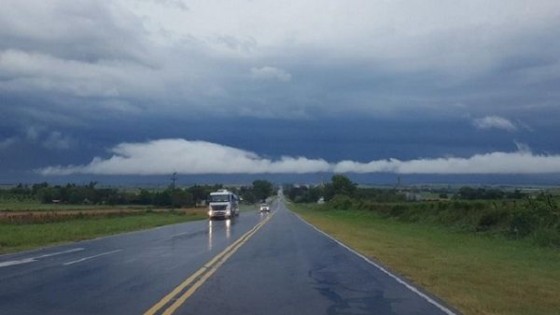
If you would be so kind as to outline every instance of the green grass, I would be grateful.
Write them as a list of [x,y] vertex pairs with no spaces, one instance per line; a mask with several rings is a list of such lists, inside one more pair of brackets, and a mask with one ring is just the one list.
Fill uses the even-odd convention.
[[381,262],[393,270],[445,300],[465,314],[560,314],[560,251],[554,248],[538,247],[527,241],[513,241],[497,236],[471,234],[440,226],[424,223],[406,223],[380,217],[370,211],[349,211],[341,210],[319,211],[310,206],[290,205],[304,218],[324,231],[366,255]]
[[101,236],[151,228],[159,226],[189,221],[206,218],[205,214],[201,212],[185,214],[181,212],[169,213],[146,213],[117,217],[93,218],[85,218],[53,223],[29,224],[0,224],[0,254],[19,251],[39,247],[61,243],[89,239]]
[[351,210],[362,210],[375,213],[384,218],[390,218],[403,222],[412,223],[433,224],[448,227],[478,234],[493,234],[520,240],[529,240],[539,246],[560,248],[560,211],[555,200],[545,198],[522,200],[485,200],[463,201],[459,200],[445,201],[397,202],[376,202],[339,195],[330,200],[324,207],[326,209]]

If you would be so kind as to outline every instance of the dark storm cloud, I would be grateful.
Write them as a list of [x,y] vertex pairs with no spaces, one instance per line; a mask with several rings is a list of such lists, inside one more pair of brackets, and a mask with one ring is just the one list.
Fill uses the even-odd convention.
[[[451,4],[434,1],[325,1],[300,1],[288,7],[273,1],[216,3],[212,1],[146,0],[7,1],[0,12],[0,116],[12,118],[1,122],[0,146],[5,154],[45,154],[49,159],[35,168],[51,165],[86,164],[92,158],[121,143],[142,143],[151,139],[195,138],[267,155],[263,159],[275,162],[283,155],[335,162],[346,160],[362,163],[393,158],[402,160],[431,159],[454,154],[464,159],[507,150],[515,141],[526,142],[540,155],[554,155],[560,151],[551,134],[560,132],[557,122],[560,112],[560,33],[559,4],[555,1],[481,1],[462,1]],[[300,143],[291,147],[285,139],[286,151],[267,148],[269,139],[254,136],[254,125],[283,128],[291,138],[307,138],[309,143],[324,141],[322,147]],[[212,122],[235,126],[223,139],[233,138],[224,143]],[[73,162],[61,161],[57,151],[77,159]],[[320,131],[336,125],[339,133]],[[368,120],[370,124],[384,127],[366,128]],[[281,134],[274,139],[283,142]]]
[[[527,11],[515,1],[499,10],[497,5],[489,8],[475,4],[466,7],[466,13],[452,7],[443,6],[438,9],[458,19],[453,21],[444,19],[429,10],[434,3],[410,5],[417,8],[419,16],[400,21],[412,9],[406,6],[401,14],[397,9],[401,5],[372,2],[355,14],[366,17],[380,11],[395,17],[393,23],[381,18],[350,24],[348,13],[328,10],[324,19],[315,19],[287,25],[284,17],[291,9],[280,8],[276,13],[262,11],[264,16],[252,15],[242,9],[259,10],[266,8],[264,4],[238,3],[240,10],[229,12],[243,25],[245,17],[259,29],[228,28],[230,22],[219,20],[203,23],[208,14],[219,14],[217,5],[195,3],[187,10],[173,10],[175,2],[141,1],[104,2],[96,1],[14,1],[1,15],[2,34],[0,66],[4,80],[0,87],[6,93],[40,93],[58,103],[69,102],[82,104],[79,112],[98,107],[107,111],[139,108],[139,103],[146,103],[149,114],[158,111],[176,114],[190,111],[262,117],[304,116],[319,109],[324,114],[339,115],[341,103],[346,114],[398,114],[421,108],[434,115],[449,111],[450,105],[460,103],[478,116],[499,115],[511,109],[526,110],[530,98],[533,106],[549,101],[541,96],[552,80],[556,80],[560,48],[553,39],[558,37],[558,24],[544,11],[554,5],[544,1],[532,6],[533,11]],[[286,40],[282,28],[271,30],[276,25],[286,25],[286,34],[296,30],[294,39]],[[298,16],[307,13],[313,6],[312,2],[302,4]],[[475,16],[475,10],[483,8],[497,14]],[[335,17],[342,22],[339,26],[328,25],[327,20]],[[324,26],[328,31],[310,31],[306,26]],[[141,3],[150,4],[150,12],[137,9]],[[516,24],[508,20],[513,15],[520,19]]]
[[148,49],[140,19],[132,14],[128,14],[117,6],[105,1],[56,1],[9,1],[3,5],[3,9],[0,14],[0,50],[5,51],[35,53],[65,60],[73,60],[93,63],[105,60],[117,60],[141,62],[147,60]]

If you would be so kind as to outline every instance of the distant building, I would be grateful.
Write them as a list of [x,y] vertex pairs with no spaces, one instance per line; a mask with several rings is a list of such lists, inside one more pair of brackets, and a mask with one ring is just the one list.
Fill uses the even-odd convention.
[[422,195],[420,193],[410,192],[406,192],[405,195],[406,200],[411,201],[422,201],[424,199]]

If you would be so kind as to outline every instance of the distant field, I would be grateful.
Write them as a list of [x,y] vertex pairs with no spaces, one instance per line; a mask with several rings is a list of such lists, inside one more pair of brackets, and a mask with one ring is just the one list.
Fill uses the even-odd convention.
[[184,210],[157,212],[147,211],[132,213],[112,213],[108,215],[101,215],[57,218],[53,221],[46,220],[42,223],[33,219],[35,223],[0,223],[0,254],[67,242],[83,240],[108,235],[151,228],[159,226],[202,219],[206,218],[205,209]]
[[11,211],[60,211],[58,210],[73,211],[93,210],[100,209],[148,209],[148,206],[132,206],[128,205],[124,206],[98,205],[81,205],[59,204],[43,204],[37,201],[31,200],[20,201],[8,200],[0,200],[0,211],[8,212]]
[[560,250],[552,248],[539,247],[527,241],[512,241],[496,236],[470,234],[441,226],[424,223],[407,223],[381,217],[370,211],[356,211],[340,210],[318,211],[314,206],[293,204],[289,206],[314,225],[369,257],[381,262],[391,269],[416,283],[445,300],[465,314],[560,314]]

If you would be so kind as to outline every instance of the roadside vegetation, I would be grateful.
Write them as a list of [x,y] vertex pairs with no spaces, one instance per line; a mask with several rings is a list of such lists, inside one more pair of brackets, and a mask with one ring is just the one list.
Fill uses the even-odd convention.
[[[560,253],[557,196],[542,191],[523,192],[514,190],[497,192],[492,188],[461,188],[440,197],[441,192],[431,193],[430,200],[418,200],[397,189],[361,189],[346,178],[336,175],[332,182],[322,187],[284,187],[284,193],[297,203],[292,203],[290,207],[314,225],[369,257],[382,263],[392,270],[440,297],[465,314],[557,314],[560,309]],[[311,202],[304,202],[305,196],[314,193]],[[316,202],[322,197],[326,200],[323,205]]]
[[8,222],[0,222],[0,254],[12,252],[55,244],[89,239],[97,237],[156,227],[164,225],[179,223],[206,218],[205,210],[200,209],[187,209],[189,210],[157,212],[149,211],[129,213],[124,212],[107,214],[99,213],[88,215],[79,212],[74,216],[63,216],[52,214],[46,216],[30,217],[32,221]]
[[[0,191],[0,254],[65,242],[84,240],[102,236],[156,227],[163,225],[207,218],[205,202],[209,193],[225,187],[221,185],[198,185],[182,188],[172,185],[163,189],[141,189],[131,188],[121,189],[106,187],[98,187],[97,183],[93,182],[85,185],[70,184],[53,186],[46,183],[27,185],[20,184]],[[273,194],[273,186],[269,181],[257,180],[251,186],[241,187],[226,187],[242,196],[245,204],[241,208],[245,210],[252,204]]]
[[343,175],[334,175],[332,182],[323,186],[309,187],[284,187],[285,194],[296,203],[315,203],[323,197],[326,202],[319,207],[324,210],[332,209],[339,210],[360,210],[374,213],[383,218],[412,223],[424,223],[443,226],[455,230],[480,235],[501,237],[513,240],[525,240],[539,246],[560,248],[560,200],[558,196],[546,191],[534,191],[527,193],[516,190],[506,192],[493,188],[479,188],[463,187],[454,192],[428,193],[429,198],[422,198],[422,193],[416,190],[368,188],[359,188]]

